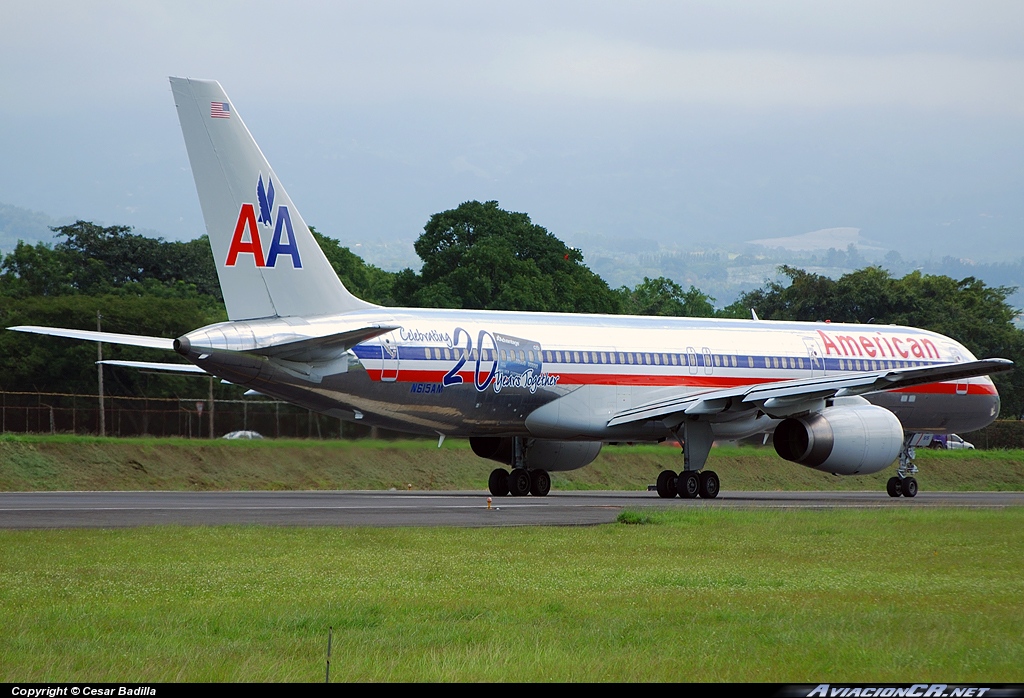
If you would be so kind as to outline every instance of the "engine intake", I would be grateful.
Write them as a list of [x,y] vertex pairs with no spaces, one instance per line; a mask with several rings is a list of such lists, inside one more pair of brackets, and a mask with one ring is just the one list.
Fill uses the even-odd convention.
[[867,404],[863,405],[829,407],[822,411],[798,418],[787,418],[776,427],[774,434],[775,449],[782,458],[814,469],[841,475],[870,474],[888,467],[898,457],[903,441],[902,425],[893,413],[883,408]]

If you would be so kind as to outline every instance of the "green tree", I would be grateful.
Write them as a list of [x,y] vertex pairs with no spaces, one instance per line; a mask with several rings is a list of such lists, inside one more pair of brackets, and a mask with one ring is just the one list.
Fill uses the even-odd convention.
[[621,297],[586,266],[579,251],[567,246],[544,228],[531,222],[527,214],[501,210],[496,201],[485,202],[469,201],[457,208],[432,215],[414,246],[423,263],[420,275],[406,269],[395,278],[394,293],[400,304],[429,307],[599,313],[621,312]]
[[73,224],[52,228],[63,240],[52,247],[42,243],[32,247],[22,242],[0,263],[0,294],[15,297],[65,295],[79,293],[87,295],[126,293],[144,295],[162,285],[176,288],[175,294],[180,295],[191,287],[194,293],[223,301],[207,236],[187,242],[169,242],[132,233],[131,228],[124,226],[101,227],[90,222],[80,220]]
[[311,232],[333,268],[347,289],[356,296],[367,301],[384,305],[394,305],[393,292],[395,281],[395,274],[381,269],[366,262],[347,247],[342,246],[339,241],[320,233],[310,226]]
[[[96,311],[102,312],[104,331],[174,338],[205,324],[226,320],[222,307],[212,306],[201,297],[163,297],[128,295],[91,296],[78,294],[59,296],[33,296],[25,298],[6,298],[0,306],[0,327],[27,324],[96,330]],[[2,331],[0,335],[0,389],[8,391],[32,391],[96,393],[96,344],[91,342]],[[196,379],[164,375],[155,376],[132,369],[111,367],[105,371],[110,383],[105,387],[110,394],[145,395],[153,397],[197,393]],[[144,360],[166,362],[175,360],[175,356],[164,351],[117,345],[105,345],[104,356],[109,359]]]
[[[1006,300],[1016,289],[1012,287],[990,287],[972,276],[959,280],[946,276],[911,273],[898,279],[879,267],[870,267],[849,273],[836,280],[784,265],[780,270],[791,281],[787,284],[772,282],[759,289],[744,294],[723,313],[738,317],[749,317],[749,308],[754,308],[762,319],[847,322],[864,322],[913,326],[937,332],[957,340],[980,358],[998,357],[1011,359],[1019,365],[1024,361],[1024,333],[1012,324],[1017,312]],[[1002,397],[1004,414],[1019,416],[1024,410],[1024,371],[1018,368],[1012,372],[993,376]]]
[[619,292],[623,299],[623,308],[627,314],[639,315],[679,316],[686,317],[711,317],[715,316],[714,299],[693,286],[684,291],[680,285],[663,276],[653,280],[645,276],[643,281],[631,290],[626,287],[619,288]]

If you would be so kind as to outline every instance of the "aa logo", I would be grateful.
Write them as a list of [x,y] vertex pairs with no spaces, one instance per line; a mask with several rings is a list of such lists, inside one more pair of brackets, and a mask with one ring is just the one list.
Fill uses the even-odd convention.
[[[258,218],[253,203],[242,203],[227,255],[226,266],[233,267],[237,264],[239,255],[246,254],[252,255],[256,267],[276,267],[279,258],[283,256],[291,257],[292,267],[298,269],[302,266],[288,207],[284,205],[278,206],[275,220],[272,214],[274,210],[274,185],[269,177],[266,187],[260,173],[256,189],[259,212]],[[273,226],[273,236],[268,250],[265,256],[260,234],[260,224],[268,229]]]

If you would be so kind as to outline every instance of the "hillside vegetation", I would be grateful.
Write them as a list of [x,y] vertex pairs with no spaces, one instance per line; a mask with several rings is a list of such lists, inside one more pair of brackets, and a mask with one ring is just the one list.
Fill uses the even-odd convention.
[[[466,441],[449,439],[440,450],[432,441],[324,441],[286,440],[241,442],[176,439],[105,439],[82,437],[6,437],[0,438],[0,491],[118,490],[271,490],[350,489],[485,490],[488,473],[498,464],[474,456]],[[770,448],[720,447],[713,449],[708,466],[721,476],[724,490],[772,491],[815,490],[884,490],[884,481],[894,473],[892,468],[866,477],[837,477],[783,461]],[[919,451],[920,482],[925,490],[1024,490],[1024,450],[958,452]],[[577,471],[551,474],[554,490],[592,489],[644,490],[663,469],[679,470],[683,464],[677,448],[666,446],[605,447],[595,463]]]

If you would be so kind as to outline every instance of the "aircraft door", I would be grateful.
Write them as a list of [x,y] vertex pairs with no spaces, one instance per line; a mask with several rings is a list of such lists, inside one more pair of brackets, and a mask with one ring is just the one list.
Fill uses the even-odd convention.
[[688,346],[686,350],[687,354],[689,370],[690,374],[696,375],[698,372],[697,359],[697,355],[695,350],[693,346]]
[[[955,391],[957,395],[966,395],[968,391],[968,384],[966,379],[959,379],[955,384]],[[963,357],[958,348],[954,345],[948,345],[948,349],[955,363],[959,363],[963,361]]]
[[382,365],[381,382],[393,382],[397,379],[399,368],[399,355],[398,336],[396,330],[380,336],[380,341],[382,348]]
[[811,377],[817,377],[826,375],[825,366],[817,341],[811,337],[804,337],[803,340],[807,350],[810,363]]
[[702,349],[704,365],[704,373],[710,376],[713,372],[713,359],[711,351],[708,347],[703,347]]

